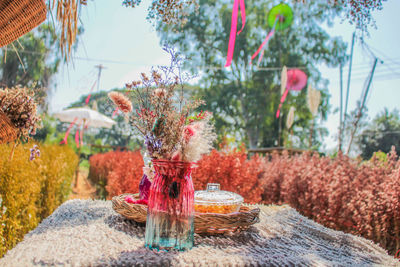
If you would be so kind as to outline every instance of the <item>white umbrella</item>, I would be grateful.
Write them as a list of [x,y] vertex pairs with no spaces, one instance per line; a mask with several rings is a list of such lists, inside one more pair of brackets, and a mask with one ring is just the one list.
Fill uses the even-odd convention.
[[[53,114],[53,116],[57,118],[63,122],[71,122],[70,128],[74,124],[79,125],[83,125],[80,133],[80,139],[82,140],[84,130],[85,126],[98,128],[100,127],[107,128],[111,128],[116,122],[108,117],[103,115],[96,111],[86,107],[82,107],[78,108],[72,108]],[[77,187],[78,176],[79,170],[79,163],[76,169],[75,182],[75,187]],[[65,136],[64,141],[66,141],[70,130],[69,127]],[[79,158],[81,153],[81,146],[79,146]],[[78,146],[79,141],[77,141]]]
[[75,122],[76,125],[81,125],[83,121],[88,127],[93,127],[97,128],[101,127],[106,128],[111,128],[116,122],[110,118],[94,110],[84,107],[79,108],[71,108],[54,114],[54,117],[58,118],[60,121],[67,122],[71,122],[69,123]]

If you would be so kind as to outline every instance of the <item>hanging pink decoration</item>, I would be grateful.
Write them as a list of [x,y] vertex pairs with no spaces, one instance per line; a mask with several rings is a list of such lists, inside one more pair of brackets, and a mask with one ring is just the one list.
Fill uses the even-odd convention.
[[83,134],[84,130],[88,128],[88,124],[87,123],[86,125],[84,120],[82,130],[80,132],[80,145],[83,146]]
[[281,98],[279,106],[276,114],[276,118],[279,118],[280,114],[280,110],[284,101],[286,98],[289,90],[287,88]]
[[77,128],[75,135],[75,142],[78,149],[79,147],[79,142],[80,144],[79,139],[79,131]]
[[279,118],[280,114],[280,110],[288,94],[289,89],[290,90],[295,91],[300,91],[306,86],[307,82],[307,76],[302,70],[298,69],[289,69],[287,72],[287,80],[286,89],[281,98],[279,106],[276,114],[276,118]]
[[112,115],[112,118],[114,118],[117,114],[119,110],[118,107],[116,107]]
[[67,130],[63,140],[59,143],[62,144],[67,144],[67,139],[71,130],[71,129],[76,122],[78,118],[74,118],[74,121],[71,123],[70,124]]
[[260,52],[262,49],[262,52],[259,57],[258,62],[258,66],[264,54],[264,50],[263,49],[266,45],[272,36],[274,35],[275,31],[276,24],[278,20],[278,16],[275,20],[275,22],[272,29],[268,34],[261,45],[260,46],[254,54],[252,55],[250,63],[250,65],[252,61]]
[[95,81],[90,90],[90,92],[85,101],[85,103],[87,106],[89,102],[91,97],[91,92],[93,91],[95,84],[96,86],[96,81]]
[[307,82],[307,76],[302,70],[298,69],[291,69],[287,71],[287,83],[286,87],[288,90],[299,91],[300,91],[306,86]]
[[[234,0],[234,2],[232,12],[231,26],[230,37],[228,47],[227,57],[225,67],[229,67],[231,64],[235,45],[236,35],[239,35],[242,31],[245,25],[246,20],[245,5],[244,0]],[[239,6],[241,10],[242,26],[238,33],[237,31],[237,23]]]

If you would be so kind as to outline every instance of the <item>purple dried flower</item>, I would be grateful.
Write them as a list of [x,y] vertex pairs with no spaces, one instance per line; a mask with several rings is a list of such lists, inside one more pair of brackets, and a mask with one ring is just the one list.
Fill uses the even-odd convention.
[[35,158],[40,157],[40,151],[38,146],[36,145],[34,145],[33,148],[30,149],[30,154],[29,161],[33,161]]
[[161,140],[157,139],[151,134],[147,134],[145,137],[145,144],[150,154],[153,154],[154,152],[158,152],[161,150],[162,144]]

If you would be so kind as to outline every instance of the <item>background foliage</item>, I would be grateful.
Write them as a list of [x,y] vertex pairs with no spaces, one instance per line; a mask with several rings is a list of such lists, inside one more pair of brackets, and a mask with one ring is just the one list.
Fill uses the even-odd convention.
[[[159,23],[158,30],[162,42],[170,43],[178,47],[181,52],[190,59],[186,68],[202,72],[199,93],[207,103],[207,109],[214,113],[218,134],[232,136],[247,143],[251,147],[266,147],[282,145],[287,137],[287,133],[279,133],[280,125],[283,130],[290,105],[296,107],[296,116],[293,129],[297,147],[308,147],[308,138],[311,121],[311,115],[306,104],[306,92],[290,94],[283,108],[283,120],[276,120],[275,115],[280,99],[280,71],[283,66],[302,68],[310,78],[309,82],[322,91],[322,103],[319,110],[320,118],[325,120],[329,108],[327,84],[316,67],[323,62],[332,68],[345,60],[345,43],[338,37],[333,38],[320,26],[325,23],[329,24],[340,14],[341,4],[333,7],[326,0],[300,2],[291,4],[294,11],[294,24],[286,30],[276,32],[269,43],[259,69],[255,67],[256,63],[249,64],[250,58],[270,30],[268,25],[266,12],[280,1],[271,1],[251,0],[246,2],[246,25],[242,33],[237,36],[232,66],[228,68],[223,68],[225,61],[229,37],[232,6],[232,1],[200,0],[198,12],[193,12],[188,18],[188,22],[181,28]],[[313,147],[319,147],[322,136],[326,135],[326,131],[318,124],[314,132]]]
[[400,115],[398,110],[394,110],[390,112],[386,109],[379,114],[369,123],[363,129],[357,139],[357,143],[361,151],[361,156],[365,159],[370,159],[375,151],[381,151],[387,153],[391,151],[392,146],[395,146],[397,153],[399,153],[400,143]]
[[[16,41],[12,44],[15,46],[9,45],[1,49],[0,54],[1,61],[0,64],[0,87],[12,87],[18,85],[25,87],[34,88],[36,93],[36,97],[46,98],[51,81],[52,76],[57,73],[61,60],[60,56],[56,53],[57,49],[57,42],[58,38],[53,27],[47,24],[42,25],[18,39],[19,45]],[[18,54],[14,51],[18,50]]]
[[[234,191],[242,195],[247,203],[282,204],[287,204],[296,209],[302,214],[330,228],[362,236],[379,244],[393,254],[400,248],[400,161],[394,150],[389,154],[380,153],[369,161],[365,162],[355,160],[340,154],[334,158],[308,153],[290,156],[285,151],[282,155],[274,154],[264,157],[254,156],[249,158],[244,150],[226,150],[220,151],[215,150],[198,162],[198,167],[192,174],[195,190],[204,190],[209,182],[219,182],[222,190]],[[137,193],[142,171],[143,161],[138,151],[135,152],[112,152],[96,155],[91,158],[91,166],[90,173],[93,181],[104,179],[107,184],[108,198],[126,192]]]
[[124,193],[139,193],[139,184],[143,174],[142,168],[144,164],[140,151],[137,150],[133,152],[129,151],[122,152],[120,151],[116,151],[93,155],[90,159],[89,179],[96,185],[98,194],[102,199],[110,199],[114,196]]

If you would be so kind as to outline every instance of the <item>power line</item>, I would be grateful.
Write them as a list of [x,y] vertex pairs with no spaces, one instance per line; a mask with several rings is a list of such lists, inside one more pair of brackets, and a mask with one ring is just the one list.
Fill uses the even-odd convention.
[[[80,60],[96,62],[101,62],[115,64],[137,65],[145,65],[139,62],[123,61],[112,60],[108,59],[104,59],[92,58],[84,57],[72,56],[74,57],[70,57],[74,60]],[[19,50],[15,51],[14,49],[4,48],[2,49],[8,51],[13,52],[24,53],[40,55],[46,55],[46,53],[39,52],[35,51],[23,50]]]
[[363,91],[361,98],[362,99],[354,125],[353,131],[352,131],[348,148],[346,154],[348,154],[350,150],[354,136],[355,133],[360,119],[361,119],[362,115],[362,112],[365,106],[366,101],[370,87],[373,78],[377,63],[378,63],[378,58],[375,58],[373,66],[371,71],[366,81],[366,83],[367,83],[365,88]]
[[[345,102],[344,116],[346,119],[348,106],[349,97],[350,85],[351,77],[352,61],[354,49],[355,33],[355,31],[352,36],[352,40],[350,58],[348,74],[347,87]],[[344,121],[344,123],[343,127],[345,128],[345,125],[346,121]]]

